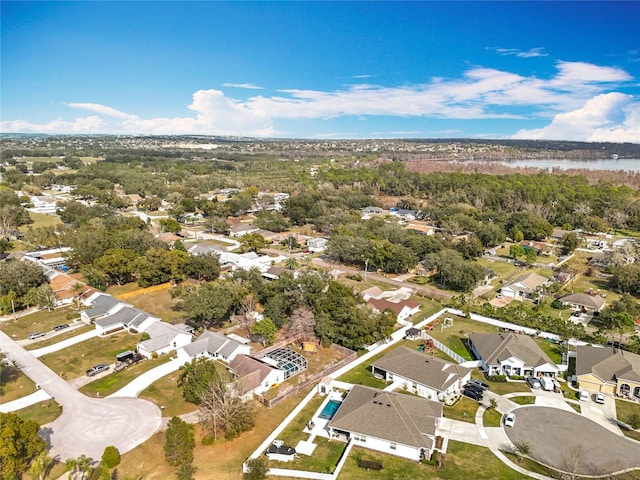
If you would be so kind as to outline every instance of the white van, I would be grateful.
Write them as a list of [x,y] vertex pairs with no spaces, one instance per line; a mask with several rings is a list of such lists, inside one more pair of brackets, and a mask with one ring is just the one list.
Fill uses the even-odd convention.
[[542,387],[545,391],[552,391],[554,390],[554,386],[553,382],[551,378],[542,376],[538,378],[539,381]]
[[589,399],[589,395],[587,391],[581,390],[580,389],[578,397],[580,401],[588,401]]

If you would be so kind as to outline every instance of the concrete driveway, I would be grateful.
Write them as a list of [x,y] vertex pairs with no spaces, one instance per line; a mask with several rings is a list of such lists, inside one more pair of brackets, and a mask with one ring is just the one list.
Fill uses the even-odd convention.
[[609,395],[605,395],[605,404],[599,404],[595,402],[595,394],[590,392],[588,401],[580,401],[582,415],[606,428],[617,435],[624,436],[624,435],[618,425],[616,412],[615,399]]
[[636,442],[616,435],[607,429],[575,412],[571,412],[555,408],[532,406],[524,406],[514,410],[516,421],[514,427],[504,427],[505,432],[512,443],[527,442],[532,446],[531,456],[537,460],[560,470],[586,475],[602,475],[628,468],[640,468],[640,445]]
[[59,456],[61,462],[84,454],[99,461],[106,446],[115,445],[121,453],[125,453],[145,441],[157,431],[161,424],[161,413],[159,408],[151,402],[135,398],[123,398],[91,399],[80,393],[27,351],[0,331],[0,343],[2,352],[10,359],[36,384],[62,406],[64,412],[55,421],[43,427],[40,432],[51,448],[50,456]]

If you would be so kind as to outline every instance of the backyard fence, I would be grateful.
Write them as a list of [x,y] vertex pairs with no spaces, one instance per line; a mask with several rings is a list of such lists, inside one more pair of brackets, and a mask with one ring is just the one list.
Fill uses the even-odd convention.
[[448,347],[424,332],[425,339],[432,341],[434,346],[446,354],[460,364],[468,361]]

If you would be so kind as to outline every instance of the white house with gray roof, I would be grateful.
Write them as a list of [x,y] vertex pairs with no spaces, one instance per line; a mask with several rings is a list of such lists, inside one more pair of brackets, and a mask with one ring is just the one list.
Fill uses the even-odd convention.
[[482,367],[487,375],[546,376],[555,377],[559,371],[558,367],[536,343],[530,336],[521,334],[507,333],[489,333],[485,334],[469,334],[469,346],[477,358],[482,361]]
[[182,358],[187,362],[199,357],[221,360],[229,363],[239,354],[250,355],[250,345],[216,332],[204,331],[197,339],[179,351],[177,357]]
[[153,323],[161,320],[141,310],[126,306],[124,306],[111,314],[103,316],[94,320],[95,327],[99,331],[101,335],[112,333],[124,329],[135,332],[144,332]]
[[521,276],[504,286],[500,290],[504,297],[507,297],[521,300],[524,299],[532,299],[536,297],[537,292],[543,285],[549,281],[547,278],[533,272]]
[[562,304],[571,308],[576,311],[582,311],[590,313],[599,312],[604,308],[606,301],[602,296],[584,293],[572,293],[559,298],[559,300]]
[[98,318],[114,314],[119,310],[125,307],[131,307],[131,305],[125,303],[110,295],[102,293],[96,292],[84,301],[85,305],[89,305],[90,308],[81,312],[81,318],[86,322],[91,322]]
[[430,457],[436,446],[436,439],[439,435],[438,429],[443,410],[442,403],[415,396],[390,392],[359,385],[354,385],[327,426],[330,437],[352,441],[355,445],[416,461]]
[[409,391],[425,398],[443,401],[447,398],[459,392],[464,384],[470,380],[471,370],[469,369],[405,347],[399,347],[374,362],[371,366],[374,376],[382,376],[386,381],[399,383]]
[[174,350],[178,351],[191,343],[193,335],[193,329],[185,324],[178,324],[172,325],[165,322],[157,321],[152,323],[146,328],[145,333],[149,335],[149,338],[137,344],[137,352],[149,359],[155,354],[162,355]]

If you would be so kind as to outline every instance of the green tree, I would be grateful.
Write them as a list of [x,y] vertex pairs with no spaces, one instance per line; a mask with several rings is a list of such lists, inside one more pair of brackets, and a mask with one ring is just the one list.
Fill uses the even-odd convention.
[[528,456],[532,453],[532,448],[530,444],[524,441],[518,441],[514,443],[514,447],[517,457],[519,464],[524,458],[524,457]]
[[44,440],[38,436],[39,425],[34,420],[23,420],[17,415],[13,413],[0,413],[0,478],[10,480],[21,478],[22,475],[27,469],[32,460],[36,458],[41,452],[45,451],[46,446]]
[[169,218],[165,219],[162,219],[158,222],[163,232],[168,232],[176,234],[180,233],[182,230],[182,225],[174,219]]
[[182,394],[185,399],[192,403],[199,404],[203,393],[208,389],[210,384],[218,378],[218,374],[214,362],[205,358],[197,358],[190,362],[185,363],[180,369],[180,375],[178,381],[178,385],[182,387]]
[[136,263],[136,267],[138,271],[138,284],[144,288],[152,285],[156,285],[167,282],[170,280],[179,280],[182,276],[186,264],[189,258],[188,253],[177,250],[167,250],[163,248],[153,247],[146,251],[143,257],[137,259]]
[[189,277],[199,281],[212,281],[218,279],[220,272],[219,256],[212,253],[206,253],[201,255],[191,255],[186,261],[184,268],[185,274]]
[[115,446],[107,446],[104,451],[101,460],[101,464],[108,469],[114,468],[120,464],[121,458],[119,451]]
[[12,291],[16,294],[16,299],[20,300],[27,292],[32,287],[38,287],[46,282],[46,278],[44,275],[41,267],[34,263],[29,261],[5,261],[0,264],[0,296]]
[[509,253],[510,255],[513,259],[517,259],[525,256],[525,249],[521,246],[517,244],[512,244],[509,249]]
[[243,474],[243,480],[264,480],[267,478],[268,466],[268,462],[265,456],[261,456],[251,459],[246,462],[248,472]]
[[240,244],[240,248],[242,252],[258,252],[261,248],[265,248],[269,246],[270,242],[265,239],[261,234],[257,233],[250,233],[241,236],[239,240]]
[[562,236],[561,243],[561,255],[567,255],[572,252],[579,246],[580,242],[575,232],[569,232]]
[[293,256],[291,256],[286,259],[284,264],[286,268],[290,269],[291,270],[295,270],[298,268],[299,264],[297,258]]
[[193,459],[193,450],[195,447],[195,442],[194,427],[177,417],[172,417],[169,422],[167,427],[165,441],[163,447],[166,461],[173,467],[182,467],[188,465],[192,465]]
[[537,255],[535,249],[531,248],[527,248],[526,250],[525,248],[525,259],[528,264],[533,265],[537,260]]
[[266,212],[260,212],[256,214],[255,225],[262,229],[274,232],[281,232],[285,231],[290,227],[290,223],[287,219],[282,213],[273,211],[268,211]]
[[55,306],[56,301],[55,294],[52,288],[49,284],[44,284],[37,287],[36,292],[36,304],[41,308],[47,308],[48,311],[52,310]]
[[186,316],[192,325],[197,326],[208,326],[213,323],[220,322],[229,317],[237,308],[241,299],[244,295],[244,287],[228,281],[218,280],[206,283],[199,287],[186,289],[180,295],[181,304]]
[[118,285],[122,285],[132,281],[137,270],[136,263],[138,259],[138,255],[135,251],[128,249],[116,248],[112,248],[105,251],[104,255],[96,259],[93,264],[93,266],[103,271],[112,281]]
[[32,480],[44,480],[51,466],[53,460],[47,455],[48,451],[44,450],[32,461],[29,471],[32,477]]
[[252,325],[251,330],[255,335],[263,336],[269,346],[274,342],[276,334],[278,330],[271,319],[265,316],[262,320],[258,321]]

